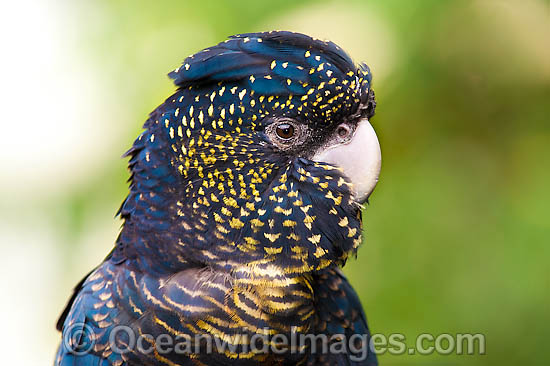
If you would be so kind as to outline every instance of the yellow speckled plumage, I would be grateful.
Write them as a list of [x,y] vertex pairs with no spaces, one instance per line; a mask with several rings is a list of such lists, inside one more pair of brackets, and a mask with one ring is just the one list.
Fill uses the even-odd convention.
[[[78,288],[58,327],[66,329],[75,324],[90,324],[94,332],[94,352],[79,357],[83,365],[218,365],[233,363],[239,365],[322,364],[324,359],[310,353],[310,346],[294,345],[281,354],[254,352],[249,349],[251,336],[343,332],[348,335],[369,331],[357,297],[338,269],[361,243],[360,204],[355,201],[352,183],[337,166],[312,160],[313,155],[333,140],[338,125],[344,122],[353,125],[374,113],[374,98],[370,86],[371,78],[366,65],[356,65],[333,43],[289,32],[268,32],[238,36],[189,57],[171,75],[178,87],[177,91],[152,113],[128,154],[132,173],[130,193],[119,211],[125,223],[113,252]],[[193,336],[210,336],[233,346],[212,354],[194,352],[183,355],[158,353],[156,339],[145,339],[155,350],[145,355],[134,349],[127,353],[117,355],[109,341],[109,331],[120,323],[138,334],[166,334],[188,340],[195,347],[203,347]],[[277,125],[297,135],[292,144],[276,138]],[[63,366],[73,360],[67,350],[61,346],[56,364]],[[127,340],[118,338],[117,345],[125,345]],[[267,345],[274,346],[275,342],[268,338]]]

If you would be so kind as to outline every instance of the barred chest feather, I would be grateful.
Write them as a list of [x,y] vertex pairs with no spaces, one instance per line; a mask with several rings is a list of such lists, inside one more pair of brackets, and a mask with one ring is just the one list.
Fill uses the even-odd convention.
[[[314,291],[309,276],[287,276],[280,270],[271,266],[263,268],[243,266],[232,273],[214,271],[210,268],[190,268],[168,276],[155,277],[129,269],[125,264],[118,265],[106,262],[87,278],[73,312],[94,309],[95,316],[90,321],[93,328],[102,330],[95,332],[95,351],[106,356],[118,356],[122,362],[157,363],[160,356],[177,364],[186,365],[190,358],[199,357],[230,359],[242,359],[244,363],[262,361],[276,364],[281,360],[293,360],[297,362],[306,357],[307,349],[289,349],[297,345],[289,345],[288,352],[279,355],[261,352],[256,340],[269,341],[276,333],[289,339],[312,331],[315,316]],[[144,354],[137,349],[121,354],[112,351],[114,346],[125,350],[132,342],[125,332],[119,332],[116,337],[110,338],[113,330],[119,323],[130,327],[134,335],[151,335],[151,347],[156,347],[154,341],[164,334],[176,341],[188,340],[194,355],[170,353],[164,354]],[[209,337],[215,345],[225,343],[223,351],[214,349],[218,356],[204,352]],[[250,342],[256,342],[256,350]]]

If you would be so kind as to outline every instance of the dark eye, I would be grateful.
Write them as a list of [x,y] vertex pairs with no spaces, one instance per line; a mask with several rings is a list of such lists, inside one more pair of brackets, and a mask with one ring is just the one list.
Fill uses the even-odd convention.
[[285,140],[290,139],[294,136],[295,130],[294,128],[291,124],[287,123],[281,123],[276,126],[275,132],[280,138]]
[[305,142],[310,134],[307,126],[285,117],[284,119],[272,120],[268,121],[270,122],[265,128],[265,132],[271,143],[275,145],[280,149],[285,150],[296,148]]

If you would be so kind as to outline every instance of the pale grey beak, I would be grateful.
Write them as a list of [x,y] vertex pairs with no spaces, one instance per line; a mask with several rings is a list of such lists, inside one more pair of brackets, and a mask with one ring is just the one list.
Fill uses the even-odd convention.
[[364,202],[374,189],[378,181],[381,165],[381,152],[379,142],[376,134],[368,119],[364,119],[359,122],[352,138],[346,142],[329,146],[318,152],[314,155],[312,160],[319,162],[324,162],[339,167],[350,180],[352,184],[352,190],[355,200],[359,202]]

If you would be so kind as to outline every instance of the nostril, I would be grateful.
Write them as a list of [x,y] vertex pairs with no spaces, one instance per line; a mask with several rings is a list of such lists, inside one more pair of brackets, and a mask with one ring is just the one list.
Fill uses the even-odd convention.
[[337,136],[341,139],[343,140],[348,138],[351,134],[352,130],[351,129],[348,125],[344,124],[343,124],[337,127]]

